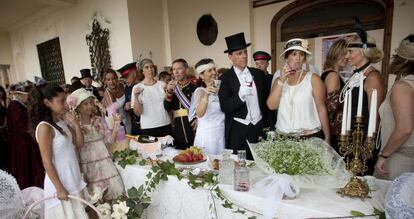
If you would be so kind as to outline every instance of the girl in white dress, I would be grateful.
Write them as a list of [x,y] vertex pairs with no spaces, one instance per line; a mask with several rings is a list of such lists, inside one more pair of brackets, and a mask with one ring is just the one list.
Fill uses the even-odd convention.
[[194,145],[203,149],[204,153],[209,154],[220,154],[225,146],[225,138],[224,136],[225,132],[224,125],[225,115],[221,110],[217,94],[219,88],[213,86],[218,74],[216,70],[215,65],[212,59],[202,59],[195,65],[196,71],[205,84],[207,86],[197,88],[192,96],[189,120],[191,121],[194,117],[198,117],[198,124],[194,141]]
[[41,155],[46,174],[44,182],[44,196],[48,197],[56,194],[57,199],[47,200],[44,205],[45,213],[45,218],[71,218],[75,219],[88,218],[83,205],[78,201],[68,199],[68,195],[82,197],[82,193],[86,185],[81,176],[80,170],[77,158],[75,145],[79,148],[83,146],[83,135],[79,124],[76,120],[73,114],[65,113],[65,100],[66,96],[63,89],[57,85],[47,84],[43,84],[32,89],[29,95],[29,125],[31,132],[35,137],[39,145]]

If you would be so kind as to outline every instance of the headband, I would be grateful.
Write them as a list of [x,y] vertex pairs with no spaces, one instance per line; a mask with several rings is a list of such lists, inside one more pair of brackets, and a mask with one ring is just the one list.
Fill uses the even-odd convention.
[[196,70],[197,73],[200,74],[207,70],[215,67],[215,64],[213,63],[206,63],[208,64],[204,64],[197,67]]

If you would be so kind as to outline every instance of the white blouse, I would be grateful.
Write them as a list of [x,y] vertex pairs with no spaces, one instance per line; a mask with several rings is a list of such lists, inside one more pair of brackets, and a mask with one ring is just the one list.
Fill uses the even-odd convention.
[[301,82],[299,84],[291,86],[286,83],[283,84],[282,89],[282,94],[278,110],[277,120],[276,127],[277,132],[282,134],[297,135],[303,135],[305,130],[312,131],[317,131],[321,130],[321,124],[314,99],[312,93],[312,86],[311,81],[313,73],[308,72]]
[[131,103],[133,107],[135,101],[135,97],[134,90],[137,88],[142,88],[143,90],[139,97],[140,100],[143,106],[143,112],[140,116],[141,129],[147,129],[160,127],[165,126],[171,123],[169,115],[167,111],[165,110],[164,105],[165,91],[164,89],[166,85],[164,81],[158,81],[153,85],[147,86],[142,82],[135,85],[132,90],[133,90],[131,98]]

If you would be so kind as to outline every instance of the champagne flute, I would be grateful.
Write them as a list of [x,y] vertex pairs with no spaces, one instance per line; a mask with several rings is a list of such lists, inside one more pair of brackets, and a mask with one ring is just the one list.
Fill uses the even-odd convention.
[[[213,82],[213,86],[217,89],[219,90],[221,85],[221,80],[217,79],[216,78]],[[217,93],[215,94],[214,95],[212,102],[213,100],[213,102],[217,102],[219,101],[218,97],[218,93]]]

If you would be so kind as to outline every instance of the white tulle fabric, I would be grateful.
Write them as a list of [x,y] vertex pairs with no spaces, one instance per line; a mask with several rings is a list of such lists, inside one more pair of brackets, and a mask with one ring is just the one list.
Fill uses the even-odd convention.
[[23,215],[25,210],[25,206],[23,198],[21,192],[17,183],[14,177],[10,175],[6,172],[0,169],[0,218],[10,219],[15,218],[21,218]]
[[389,189],[386,195],[385,202],[386,218],[414,218],[414,172],[405,173],[395,179]]
[[295,198],[299,194],[300,190],[298,186],[290,181],[290,180],[283,177],[274,175],[271,175],[257,182],[254,187],[258,193],[265,197],[263,208],[263,214],[265,219],[271,219],[277,212],[280,204],[284,196],[291,198]]
[[321,175],[294,175],[278,174],[264,161],[255,153],[256,149],[261,146],[260,143],[252,144],[248,143],[257,166],[260,169],[265,173],[269,175],[273,175],[280,176],[288,180],[301,188],[339,188],[345,186],[345,185],[349,179],[350,175],[349,171],[346,170],[346,165],[342,157],[329,145],[325,143],[322,139],[318,138],[312,138],[306,141],[311,141],[311,144],[306,144],[315,147],[324,148],[321,158],[325,165],[328,169],[329,174]]

